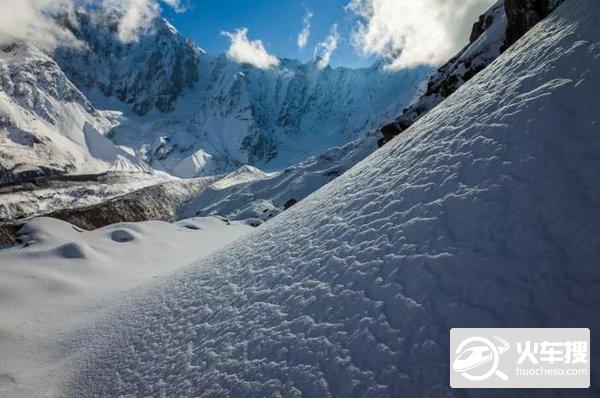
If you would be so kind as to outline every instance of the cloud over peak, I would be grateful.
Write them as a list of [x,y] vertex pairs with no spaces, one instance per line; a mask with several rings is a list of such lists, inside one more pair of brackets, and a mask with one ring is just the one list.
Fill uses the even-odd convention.
[[297,40],[297,44],[300,49],[304,49],[308,43],[309,37],[310,37],[311,27],[310,21],[314,15],[312,12],[307,10],[303,20],[304,26],[302,30],[298,35]]
[[[50,47],[53,47],[59,43],[76,42],[75,38],[65,29],[57,24],[54,18],[58,13],[70,12],[78,8],[101,9],[114,11],[120,16],[118,34],[120,39],[124,42],[131,42],[137,40],[139,32],[145,27],[149,26],[151,21],[160,14],[159,0],[0,0],[0,41],[22,41]],[[162,2],[178,11],[185,11],[183,0],[162,0]]]
[[422,65],[438,65],[447,60],[466,44],[472,24],[480,14],[497,0],[351,0],[346,9],[356,14],[360,19],[352,38],[355,47],[364,54],[389,59],[388,68],[394,70]]
[[340,38],[338,31],[338,25],[334,24],[331,28],[329,34],[326,39],[318,44],[315,49],[314,55],[317,60],[317,68],[322,69],[329,65],[332,56],[336,49],[337,49]]
[[226,54],[228,58],[238,63],[245,63],[261,69],[267,69],[279,65],[279,59],[267,52],[261,40],[249,40],[247,36],[248,32],[248,28],[242,28],[233,33],[225,31],[221,33],[230,40],[230,45]]

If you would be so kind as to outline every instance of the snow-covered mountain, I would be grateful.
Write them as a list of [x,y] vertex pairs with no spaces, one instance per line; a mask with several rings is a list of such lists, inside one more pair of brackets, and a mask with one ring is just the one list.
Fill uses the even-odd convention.
[[23,180],[37,175],[71,173],[95,173],[112,169],[147,170],[146,166],[185,178],[233,170],[247,163],[274,170],[283,168],[358,137],[365,128],[377,128],[383,121],[390,120],[414,98],[427,72],[426,67],[389,74],[376,65],[369,69],[319,68],[316,61],[305,64],[291,60],[281,60],[279,66],[265,70],[231,61],[224,55],[211,56],[181,35],[166,20],[159,18],[140,32],[138,40],[125,43],[118,36],[118,16],[102,9],[80,10],[56,16],[57,23],[70,31],[77,40],[52,49],[35,47],[30,43],[3,43],[0,60],[2,71],[0,123],[3,156],[0,161],[4,182]]
[[[480,396],[481,390],[452,390],[449,386],[448,336],[451,327],[590,327],[593,341],[600,338],[598,259],[600,255],[600,145],[598,87],[600,76],[600,3],[595,0],[568,0],[489,66],[397,138],[327,186],[229,247],[141,291],[137,299],[124,305],[109,323],[103,324],[104,336],[93,339],[71,378],[70,395],[132,396],[236,396],[451,397]],[[593,384],[589,390],[510,390],[510,397],[598,397],[598,386]],[[599,351],[591,349],[592,381],[598,378]],[[507,396],[503,390],[486,390],[485,396]]]
[[111,127],[111,122],[105,113],[97,111],[88,100],[65,75],[56,62],[42,51],[24,43],[0,45],[0,182],[26,180],[40,173],[53,174],[76,171],[80,173],[93,172],[99,169],[113,169],[136,170],[143,169],[132,156],[115,146],[105,135]]
[[[459,390],[449,388],[448,336],[452,327],[587,327],[594,342],[600,339],[599,295],[600,221],[600,103],[597,99],[600,76],[600,3],[595,0],[567,0],[488,66],[395,139],[322,188],[258,228],[216,218],[187,220],[177,223],[124,223],[88,232],[70,224],[46,218],[30,220],[20,232],[26,244],[0,251],[0,288],[4,305],[0,314],[0,395],[19,397],[46,396],[363,397],[598,397],[600,389],[594,381],[588,389],[523,389]],[[285,174],[268,175],[250,167],[213,183],[215,196],[237,184],[240,195],[230,189],[225,196],[252,204],[253,193],[272,195],[260,182],[268,179],[288,193],[310,181],[320,183],[321,168],[309,161]],[[591,380],[600,380],[600,351],[590,346]],[[343,163],[359,152],[349,148],[329,157]]]
[[[80,11],[57,15],[57,21],[78,39],[77,45],[70,43],[49,51],[38,51],[40,59],[46,59],[73,86],[92,117],[102,110],[105,117],[99,123],[98,131],[107,137],[141,164],[182,177],[192,177],[233,170],[247,163],[271,170],[283,168],[356,138],[366,129],[379,127],[383,122],[391,120],[415,97],[428,71],[426,67],[389,74],[378,65],[366,69],[320,68],[317,60],[306,64],[284,58],[275,68],[263,69],[238,64],[223,55],[211,56],[182,36],[166,20],[158,18],[140,33],[139,40],[125,43],[118,36],[118,17],[102,10]],[[61,127],[61,135],[84,135],[82,125]],[[51,73],[42,62],[36,62],[37,73]],[[62,169],[81,172],[78,162],[72,162],[74,166]],[[65,118],[74,118],[68,110],[61,112]],[[46,159],[36,159],[37,163],[44,164]],[[44,85],[37,89],[43,93]]]

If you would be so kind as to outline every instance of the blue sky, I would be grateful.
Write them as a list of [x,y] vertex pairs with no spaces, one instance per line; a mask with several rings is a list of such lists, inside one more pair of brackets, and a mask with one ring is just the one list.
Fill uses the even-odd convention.
[[[312,59],[315,45],[326,38],[333,24],[337,23],[339,33],[341,38],[337,49],[332,56],[331,66],[361,67],[370,65],[376,60],[372,57],[366,57],[357,52],[349,41],[350,33],[356,21],[353,14],[344,10],[349,0],[190,0],[188,10],[180,14],[164,6],[164,15],[184,35],[191,38],[201,47],[212,54],[226,51],[229,46],[229,40],[220,34],[221,31],[232,31],[244,27],[249,29],[248,38],[252,40],[260,39],[269,53],[281,58],[293,58],[305,61]],[[297,45],[297,37],[303,26],[303,18],[308,8],[314,15],[311,21],[311,34],[306,49],[300,50]]]

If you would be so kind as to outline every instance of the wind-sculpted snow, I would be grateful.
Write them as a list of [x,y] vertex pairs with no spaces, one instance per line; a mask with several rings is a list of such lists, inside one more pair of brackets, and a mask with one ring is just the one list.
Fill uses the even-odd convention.
[[[74,374],[68,393],[74,396],[92,396],[397,397],[481,396],[481,391],[451,390],[448,386],[448,340],[450,327],[590,327],[593,340],[600,338],[600,275],[597,268],[600,255],[600,103],[596,100],[600,81],[600,4],[594,0],[569,0],[495,62],[403,134],[345,174],[230,247],[143,292],[89,349],[80,355],[82,368]],[[598,385],[588,390],[487,390],[484,396],[599,396]],[[598,379],[598,347],[592,348],[593,381]]]

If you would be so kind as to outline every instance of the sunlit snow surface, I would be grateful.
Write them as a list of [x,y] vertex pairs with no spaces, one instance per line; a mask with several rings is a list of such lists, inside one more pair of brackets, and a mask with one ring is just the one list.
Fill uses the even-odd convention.
[[[597,96],[600,85],[600,3],[594,0],[570,0],[483,72],[393,142],[299,204],[235,244],[140,293],[138,299],[123,307],[79,359],[66,393],[75,396],[311,396],[361,397],[482,396],[476,391],[453,391],[448,388],[448,332],[450,327],[590,327],[593,341],[600,336],[600,276],[598,268],[600,253],[600,103]],[[486,396],[598,396],[598,385],[586,391],[486,391]],[[592,380],[599,380],[597,348],[593,348]]]
[[0,397],[13,397],[61,396],[57,389],[65,369],[69,368],[72,354],[84,346],[97,321],[109,315],[113,307],[132,295],[129,290],[182,267],[226,245],[254,229],[241,222],[228,223],[214,217],[183,220],[174,224],[158,221],[116,224],[88,232],[63,221],[47,218],[37,218],[27,222],[21,230],[24,245],[0,251]]

